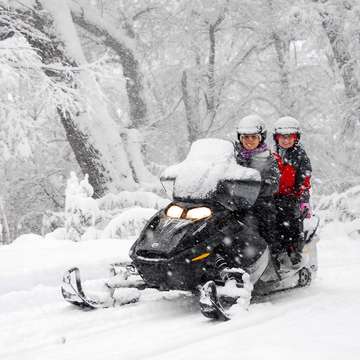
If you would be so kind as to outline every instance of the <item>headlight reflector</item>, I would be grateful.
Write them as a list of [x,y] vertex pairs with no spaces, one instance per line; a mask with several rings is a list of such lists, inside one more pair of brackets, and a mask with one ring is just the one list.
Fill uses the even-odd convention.
[[212,215],[211,209],[207,207],[197,207],[199,208],[194,208],[187,211],[186,215],[186,219],[193,220],[198,220],[206,218]]
[[180,207],[176,205],[172,205],[167,209],[166,214],[168,217],[175,218],[181,218],[181,216],[183,212],[183,208]]

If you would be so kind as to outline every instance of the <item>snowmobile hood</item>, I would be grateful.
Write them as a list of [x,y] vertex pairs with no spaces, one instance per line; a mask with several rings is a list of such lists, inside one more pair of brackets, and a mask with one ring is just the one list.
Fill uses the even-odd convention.
[[210,218],[202,220],[196,221],[181,218],[179,219],[169,217],[165,215],[165,211],[161,211],[151,219],[132,248],[130,253],[132,258],[137,257],[169,259],[185,250],[190,248],[203,241],[208,235],[209,230],[217,220],[218,216],[214,214]]

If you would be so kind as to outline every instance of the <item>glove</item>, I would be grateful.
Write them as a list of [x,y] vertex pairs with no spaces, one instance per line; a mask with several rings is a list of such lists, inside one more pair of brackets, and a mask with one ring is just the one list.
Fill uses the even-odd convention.
[[311,218],[312,216],[312,211],[309,203],[301,202],[300,205],[300,210],[301,214],[303,214],[305,218]]

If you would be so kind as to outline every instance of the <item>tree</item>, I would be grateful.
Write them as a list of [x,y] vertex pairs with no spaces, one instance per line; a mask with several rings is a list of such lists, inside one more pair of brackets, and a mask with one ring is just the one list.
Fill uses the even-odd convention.
[[[58,112],[65,130],[78,162],[84,173],[88,173],[95,190],[97,196],[103,195],[107,188],[114,189],[133,189],[140,183],[154,181],[154,177],[149,173],[144,165],[140,148],[141,141],[138,133],[134,130],[146,121],[146,106],[141,96],[141,74],[137,69],[138,64],[133,55],[132,51],[121,43],[108,30],[98,26],[98,18],[93,18],[93,23],[84,20],[84,16],[77,16],[73,10],[73,18],[85,28],[99,35],[108,34],[103,44],[116,52],[122,61],[124,71],[127,81],[127,91],[129,99],[131,124],[130,128],[121,128],[110,115],[102,90],[92,74],[82,49],[81,44],[66,2],[59,3],[51,0],[37,1],[32,9],[16,9],[15,18],[22,11],[26,22],[37,26],[35,28],[42,36],[35,37],[25,31],[26,26],[18,26],[18,31],[23,32],[30,44],[39,50],[42,57],[42,62],[48,64],[59,61],[62,65],[62,69],[58,67],[57,71],[47,70],[46,74],[58,82],[70,81],[72,89],[76,88],[73,104],[74,108],[69,109],[60,102],[57,106]],[[42,7],[46,10],[41,12]]]
[[[338,68],[342,78],[345,90],[344,94],[347,102],[346,106],[347,110],[344,115],[344,121],[341,135],[344,141],[349,136],[353,139],[358,133],[357,129],[360,124],[360,85],[357,76],[359,69],[359,63],[356,57],[353,56],[350,51],[350,42],[348,36],[353,34],[346,34],[346,29],[348,26],[359,33],[358,19],[357,14],[354,8],[354,2],[349,1],[339,2],[329,1],[327,0],[322,2],[318,9],[319,14],[321,18],[321,23],[327,36]],[[353,28],[352,22],[356,22],[357,27]]]
[[[144,164],[142,152],[142,138],[140,134],[141,129],[148,123],[147,108],[144,94],[143,75],[140,69],[139,63],[135,54],[136,35],[131,22],[126,19],[122,13],[123,29],[119,29],[116,25],[116,18],[115,20],[107,14],[107,8],[101,5],[101,11],[97,11],[86,2],[70,2],[72,17],[75,23],[86,31],[95,36],[104,48],[111,49],[117,56],[122,67],[123,73],[126,83],[126,89],[129,107],[129,122],[124,128],[120,129],[132,174],[136,183],[144,184],[156,181],[155,177],[149,172]],[[140,9],[140,13],[144,11]],[[138,14],[133,17],[139,16]]]
[[[142,157],[132,150],[137,150],[133,145],[136,135],[129,129],[122,130],[109,113],[106,95],[95,78],[99,75],[93,64],[87,62],[83,53],[81,43],[66,4],[59,4],[51,1],[35,2],[28,6],[1,1],[0,6],[0,42],[2,46],[0,60],[3,73],[1,80],[3,86],[0,95],[3,99],[0,108],[2,119],[0,130],[2,134],[0,145],[3,155],[2,168],[6,186],[3,186],[4,210],[9,215],[12,238],[17,230],[17,220],[23,218],[23,211],[33,212],[42,205],[51,208],[62,207],[63,197],[57,198],[54,192],[62,193],[58,175],[64,179],[69,168],[78,169],[72,160],[66,164],[68,147],[64,152],[58,150],[53,152],[45,143],[54,141],[54,150],[60,141],[64,144],[64,134],[49,136],[58,127],[54,120],[57,113],[78,163],[83,172],[88,174],[95,189],[96,196],[102,196],[107,189],[135,189],[141,181],[134,171],[144,166]],[[24,162],[29,176],[18,179],[20,168],[24,168]],[[57,174],[56,187],[52,186],[54,178],[53,173]],[[49,155],[45,159],[33,150],[39,150],[40,154]],[[61,171],[55,169],[62,160]],[[129,130],[129,135],[125,140],[123,134]],[[25,195],[14,197],[17,191]],[[45,185],[43,178],[52,180]],[[128,149],[131,156],[132,164],[129,160]],[[30,207],[24,204],[29,200]]]

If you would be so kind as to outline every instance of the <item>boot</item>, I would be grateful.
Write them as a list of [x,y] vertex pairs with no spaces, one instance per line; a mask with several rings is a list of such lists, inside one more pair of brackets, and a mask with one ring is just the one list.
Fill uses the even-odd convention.
[[293,268],[296,269],[300,268],[302,266],[303,262],[303,258],[302,253],[298,246],[297,246],[294,244],[290,245],[289,245],[287,249],[287,253],[289,257]]
[[244,271],[240,269],[230,269],[227,262],[226,261],[222,255],[218,254],[216,254],[215,264],[215,268],[216,268],[222,281],[225,283],[229,280],[235,280],[239,285],[239,287],[242,287],[243,282],[242,277],[242,273],[243,275]]

